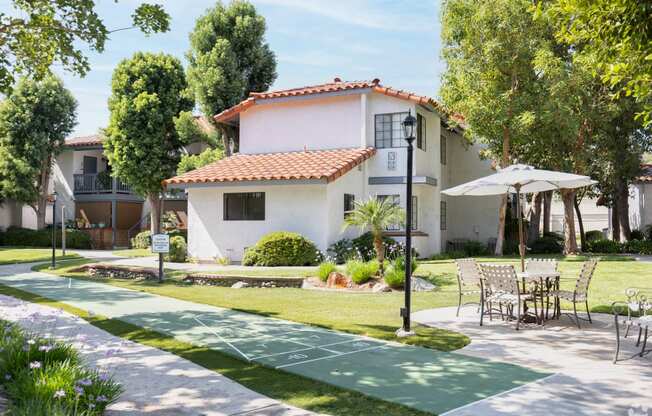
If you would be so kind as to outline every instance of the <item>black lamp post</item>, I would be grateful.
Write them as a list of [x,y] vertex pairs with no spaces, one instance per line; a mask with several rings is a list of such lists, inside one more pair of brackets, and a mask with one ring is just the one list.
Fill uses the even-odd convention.
[[407,143],[407,161],[406,184],[406,214],[405,237],[405,279],[404,286],[405,306],[401,310],[401,315],[403,318],[403,326],[396,334],[400,336],[407,336],[412,335],[410,322],[411,304],[411,261],[412,249],[411,245],[412,211],[412,192],[413,158],[413,143],[415,139],[414,132],[417,121],[410,111],[402,123],[403,127],[404,137]]
[[56,216],[56,205],[57,193],[55,190],[52,195],[53,204],[52,209],[52,252],[51,265],[51,269],[55,269],[56,265],[56,220],[55,222]]

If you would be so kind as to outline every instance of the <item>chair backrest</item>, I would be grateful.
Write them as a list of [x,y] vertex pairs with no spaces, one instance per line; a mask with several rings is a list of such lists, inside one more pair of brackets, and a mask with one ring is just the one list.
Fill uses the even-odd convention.
[[518,294],[519,290],[518,277],[513,265],[481,264],[479,266],[481,270],[482,274],[486,281],[486,287],[493,293],[503,293]]
[[466,258],[462,259],[456,259],[455,261],[457,268],[457,272],[458,282],[460,286],[471,285],[475,285],[479,286],[482,277],[481,272],[475,259],[471,258]]
[[557,272],[558,264],[557,260],[551,259],[529,259],[526,261],[525,268],[526,272],[531,273],[552,273]]
[[594,272],[598,262],[598,259],[594,258],[584,262],[582,269],[578,278],[576,282],[575,293],[581,295],[586,295]]

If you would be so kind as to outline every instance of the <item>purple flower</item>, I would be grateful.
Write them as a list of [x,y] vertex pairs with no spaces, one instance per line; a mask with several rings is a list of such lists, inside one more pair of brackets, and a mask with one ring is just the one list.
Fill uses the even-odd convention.
[[66,396],[64,395],[66,395],[64,390],[58,390],[54,393],[53,397],[56,398],[61,398]]
[[82,379],[78,381],[77,380],[77,384],[81,385],[82,386],[88,386],[92,385],[92,381],[89,379]]
[[36,369],[41,368],[41,362],[37,361],[34,361],[29,363],[29,368],[32,369]]
[[73,389],[77,395],[81,395],[85,392],[84,391],[81,387],[77,386],[76,385]]
[[103,395],[99,395],[96,399],[97,402],[107,402],[108,400],[108,398],[107,397]]
[[99,375],[99,379],[102,381],[107,381],[111,378],[110,377],[107,373],[102,373]]

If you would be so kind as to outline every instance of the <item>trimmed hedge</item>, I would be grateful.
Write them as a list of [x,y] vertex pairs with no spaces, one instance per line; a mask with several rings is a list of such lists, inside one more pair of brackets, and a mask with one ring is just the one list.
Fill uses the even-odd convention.
[[321,254],[314,244],[314,243],[297,233],[280,231],[270,233],[264,236],[257,242],[255,246],[251,247],[246,251],[242,261],[243,265],[250,266],[311,266],[317,264],[321,259]]
[[463,244],[462,250],[464,251],[466,257],[473,257],[482,256],[488,254],[488,250],[486,245],[479,241],[468,241]]
[[648,240],[631,240],[623,244],[623,251],[626,253],[635,254],[652,255],[652,241]]
[[[11,227],[5,231],[0,233],[0,245],[7,246],[42,247],[52,247],[52,229],[35,230]],[[66,247],[72,249],[91,249],[91,240],[89,235],[83,231],[71,229],[73,230],[66,230]],[[56,247],[61,247],[61,230],[57,228],[56,235]]]
[[614,254],[623,252],[623,245],[619,242],[606,239],[599,239],[601,240],[587,241],[587,246],[584,251],[588,252],[597,253]]
[[592,241],[600,240],[604,239],[604,235],[601,231],[597,230],[592,230],[585,233],[585,239],[587,242]]
[[541,237],[535,240],[532,244],[530,248],[532,254],[561,254],[563,251],[563,243],[559,241],[558,237],[546,235],[548,236]]

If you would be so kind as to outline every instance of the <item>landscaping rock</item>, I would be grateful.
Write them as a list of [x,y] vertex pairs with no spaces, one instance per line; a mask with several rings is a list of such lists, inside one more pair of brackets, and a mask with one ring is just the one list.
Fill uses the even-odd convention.
[[387,284],[383,283],[379,283],[375,285],[374,285],[372,289],[372,292],[377,293],[385,292],[389,292],[392,290]]
[[331,272],[328,277],[326,284],[327,288],[348,288],[352,286],[352,281],[348,277],[341,273],[337,272]]
[[301,288],[305,278],[269,277],[239,276],[226,276],[214,274],[191,273],[185,276],[183,281],[188,284],[212,286],[230,287],[239,282],[247,283],[247,287],[268,288],[283,288],[287,287],[296,288]]
[[435,285],[429,282],[424,279],[417,277],[413,277],[411,282],[412,290],[413,291],[415,292],[430,291],[434,290],[436,287]]
[[231,288],[235,288],[237,289],[249,287],[249,284],[243,281],[239,281],[237,282],[231,286]]

